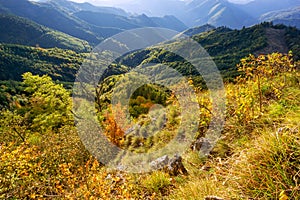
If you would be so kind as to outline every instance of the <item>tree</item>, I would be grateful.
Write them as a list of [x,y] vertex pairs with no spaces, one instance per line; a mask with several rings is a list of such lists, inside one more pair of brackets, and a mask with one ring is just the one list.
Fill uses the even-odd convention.
[[[262,83],[273,83],[269,80],[280,74],[284,74],[286,72],[290,72],[295,70],[296,66],[293,61],[292,57],[292,52],[288,52],[290,54],[286,55],[279,53],[274,53],[266,55],[260,55],[256,57],[250,54],[248,57],[241,59],[241,64],[238,65],[238,71],[245,73],[245,78],[239,79],[245,81],[245,80],[257,82],[257,87],[259,95],[259,100],[260,112],[262,112],[262,104],[263,104],[262,100],[263,96],[262,91]],[[280,92],[285,86],[285,78],[280,85],[271,85],[271,87],[274,92],[276,97],[280,97]]]
[[50,77],[46,75],[42,76],[33,75],[30,73],[25,73],[23,76],[23,82],[24,88],[22,92],[22,96],[16,96],[10,104],[10,108],[1,110],[0,119],[1,124],[0,129],[4,134],[1,135],[2,139],[7,138],[5,139],[14,140],[16,136],[24,142],[30,134],[38,133],[41,134],[47,131],[55,131],[62,126],[73,123],[71,111],[71,103],[70,94],[62,85],[54,83]]
[[31,123],[31,129],[38,131],[42,131],[51,130],[59,128],[63,125],[72,122],[70,93],[60,84],[55,84],[50,77],[46,75],[42,76],[33,75],[30,73],[24,73],[23,76],[25,87],[25,91],[28,92],[28,105],[25,106],[25,115]]

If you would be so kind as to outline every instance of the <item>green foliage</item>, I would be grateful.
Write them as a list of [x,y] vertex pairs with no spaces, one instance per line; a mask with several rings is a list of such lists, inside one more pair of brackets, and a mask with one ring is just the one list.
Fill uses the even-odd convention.
[[[239,30],[232,30],[226,27],[222,27],[193,36],[193,39],[199,43],[209,54],[213,59],[224,77],[228,80],[233,80],[230,78],[237,76],[236,66],[242,58],[252,53],[254,53],[264,49],[268,45],[266,33],[266,29],[274,26],[268,23],[263,23],[252,27]],[[125,57],[119,60],[119,65],[126,65],[132,68],[141,64],[154,63],[162,63],[175,69],[186,76],[193,76],[193,79],[198,79],[200,75],[195,68],[179,56],[165,50],[157,48],[150,48],[152,49],[141,50],[125,56]],[[289,42],[294,46],[300,42],[294,40],[298,37],[294,34],[287,34],[287,40],[295,41],[295,43]],[[202,88],[205,88],[205,84],[201,81],[198,81]],[[282,29],[288,32],[292,30],[284,26]],[[172,43],[167,45],[172,48]]]
[[171,185],[170,176],[163,172],[158,171],[154,172],[147,177],[146,178],[146,179],[142,181],[142,185],[147,188],[148,191],[153,193],[154,192],[158,193],[163,190],[167,190],[167,187]]
[[75,78],[76,70],[78,70],[86,55],[87,54],[79,54],[73,51],[69,50],[64,50],[56,48],[48,49],[37,48],[17,45],[0,44],[0,65],[1,69],[0,80],[9,80],[22,81],[22,74],[26,72],[30,72],[41,75],[45,75],[46,74],[52,77],[53,79],[68,82],[74,82]]
[[39,46],[45,48],[58,47],[58,48],[74,50],[74,51],[79,52],[88,51],[90,48],[89,44],[85,41],[71,36],[64,33],[47,28],[27,19],[11,15],[0,14],[0,42],[5,43],[26,45],[35,46]]
[[132,95],[129,102],[129,107],[130,105],[129,111],[132,117],[137,118],[142,114],[146,114],[148,113],[150,108],[155,104],[159,104],[163,106],[167,106],[167,100],[170,95],[168,91],[164,88],[157,85],[151,85],[147,84],[137,89]]
[[30,97],[28,100],[29,106],[24,108],[28,112],[24,115],[27,115],[28,119],[32,123],[31,128],[35,130],[43,132],[47,130],[57,129],[64,125],[71,123],[72,119],[70,109],[71,111],[71,105],[70,94],[64,89],[62,85],[54,84],[50,77],[46,76],[45,75],[41,77],[32,75],[31,73],[26,73],[23,75],[25,87],[25,91],[29,93]]
[[295,61],[300,59],[300,30],[294,27],[287,27],[289,28],[285,28],[286,32],[285,35],[285,39],[287,43],[288,47],[294,54]]
[[0,128],[3,133],[0,137],[8,141],[13,141],[18,138],[25,142],[28,139],[34,143],[38,141],[39,137],[34,137],[34,133],[42,134],[51,131],[56,131],[63,126],[73,124],[73,119],[71,113],[71,106],[70,93],[64,89],[62,85],[55,84],[49,76],[36,76],[26,72],[23,76],[24,79],[23,83],[24,89],[20,99],[14,98],[8,109],[4,108],[0,116],[1,125]]
[[266,55],[261,55],[257,57],[250,55],[241,60],[241,63],[238,70],[244,74],[237,78],[237,82],[241,83],[234,86],[230,86],[227,88],[228,106],[228,114],[233,117],[238,119],[238,123],[242,124],[246,124],[250,122],[254,119],[262,115],[269,103],[271,99],[280,100],[282,95],[282,91],[291,84],[288,80],[289,73],[295,73],[297,63],[294,64],[291,53],[288,55],[277,53]]

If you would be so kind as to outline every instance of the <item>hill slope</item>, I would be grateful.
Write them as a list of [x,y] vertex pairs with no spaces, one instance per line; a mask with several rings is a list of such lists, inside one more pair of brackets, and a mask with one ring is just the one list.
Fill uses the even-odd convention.
[[[193,36],[194,40],[198,41],[214,60],[216,64],[223,76],[229,79],[237,75],[236,65],[240,62],[240,59],[251,54],[265,54],[276,51],[286,54],[288,50],[292,50],[296,59],[300,59],[300,30],[292,27],[288,27],[281,25],[273,25],[269,23],[264,23],[249,28],[245,28],[241,30],[233,30],[228,28],[222,27],[198,34]],[[74,81],[76,71],[83,61],[84,54],[78,54],[74,52],[57,49],[43,49],[14,45],[2,45],[0,49],[1,62],[0,65],[1,73],[0,80],[8,80],[6,79],[20,80],[22,73],[28,71],[35,72],[41,74],[50,74],[52,78],[70,82]],[[141,50],[125,56],[116,61],[117,67],[112,69],[115,70],[108,75],[123,73],[140,64],[153,63],[166,63],[185,75],[197,75],[190,65],[177,56],[169,53],[162,49],[149,49]]]
[[70,16],[66,13],[61,10],[56,9],[55,7],[50,4],[33,2],[30,2],[26,0],[9,0],[11,1],[4,0],[0,0],[0,5],[3,9],[2,8],[2,12],[12,14],[26,18],[31,20],[35,22],[53,29],[66,33],[70,35],[90,42],[91,43],[97,43],[101,41],[101,37],[97,36],[93,33],[88,30],[89,29],[88,25],[81,21]]
[[[275,26],[269,23],[263,23],[249,28],[245,28],[241,30],[234,30],[224,27],[220,27],[210,31],[198,34],[193,36],[193,39],[200,43],[202,46],[210,55],[214,60],[218,68],[225,77],[230,79],[237,74],[236,65],[241,61],[239,60],[250,54],[267,54],[271,52],[275,52],[288,53],[288,50],[292,50],[295,54],[295,58],[299,60],[300,31],[294,28],[281,25],[279,26]],[[162,50],[153,49],[155,50],[143,50],[139,52],[121,59],[120,64],[130,66],[137,66],[141,64],[161,62],[162,63],[167,63],[179,71],[186,75],[198,75],[189,67],[188,63],[182,64],[182,59],[177,57]],[[276,33],[276,38],[274,35]]]
[[70,49],[76,51],[85,51],[90,48],[87,42],[68,35],[64,33],[53,30],[45,27],[26,19],[12,15],[8,15],[0,14],[0,42],[5,43],[19,44],[33,46],[39,46],[45,48],[56,47],[64,49]]
[[91,4],[86,2],[84,3],[79,3],[71,1],[63,0],[47,0],[43,2],[46,2],[53,5],[59,9],[61,9],[65,11],[65,12],[72,13],[82,11],[86,11],[97,12],[113,14],[123,16],[129,16],[129,14],[125,11],[119,8],[109,7],[95,6]]
[[79,54],[73,51],[69,50],[64,50],[56,48],[44,49],[19,45],[0,44],[0,80],[13,80],[20,81],[22,80],[21,75],[26,72],[30,72],[41,75],[47,74],[55,80],[70,82],[74,82],[74,77],[81,64],[83,61],[85,54]]
[[214,29],[215,29],[215,27],[211,25],[207,24],[206,25],[194,27],[194,28],[187,29],[186,31],[182,32],[182,34],[189,36],[191,36],[196,35],[201,33],[210,31]]

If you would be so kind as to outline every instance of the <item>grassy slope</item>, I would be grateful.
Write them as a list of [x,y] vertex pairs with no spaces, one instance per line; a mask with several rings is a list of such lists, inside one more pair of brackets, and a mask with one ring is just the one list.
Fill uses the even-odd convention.
[[[184,184],[179,184],[179,187],[174,190],[169,197],[171,199],[203,199],[205,196],[214,195],[220,196],[226,199],[246,199],[250,198],[259,199],[277,199],[287,197],[290,199],[298,199],[300,195],[299,189],[299,185],[300,131],[299,121],[300,117],[300,87],[299,82],[300,80],[299,71],[292,74],[281,74],[269,82],[271,84],[279,85],[282,81],[282,77],[286,76],[286,80],[288,84],[281,92],[281,97],[278,99],[269,99],[265,95],[264,98],[263,114],[253,118],[249,123],[237,120],[236,115],[227,118],[223,137],[217,144],[206,162],[199,159],[196,153],[192,152],[188,153],[186,157],[186,164],[191,172],[191,176],[185,179]],[[231,94],[235,91],[247,91],[254,86],[248,83],[234,85],[230,84],[226,86],[227,90],[228,106],[239,105]],[[255,105],[253,109],[257,110],[259,106]]]

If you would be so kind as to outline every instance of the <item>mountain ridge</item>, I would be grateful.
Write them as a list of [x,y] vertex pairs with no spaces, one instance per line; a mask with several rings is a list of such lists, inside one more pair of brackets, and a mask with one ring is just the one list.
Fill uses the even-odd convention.
[[32,46],[39,46],[43,48],[47,48],[56,47],[64,49],[70,49],[78,52],[87,51],[90,49],[88,42],[71,36],[61,32],[45,27],[27,19],[13,15],[5,14],[0,14],[0,42],[5,43],[18,44]]
[[289,9],[284,9],[282,10],[269,12],[261,16],[261,21],[271,21],[275,23],[276,24],[285,24],[291,26],[295,26],[298,28],[300,28],[300,6],[297,7]]
[[[270,23],[264,23],[239,30],[235,30],[224,27],[215,28],[206,32],[197,33],[196,35],[191,35],[193,39],[201,44],[204,49],[208,52],[215,62],[221,72],[226,79],[230,79],[237,75],[236,66],[240,61],[240,59],[251,54],[259,55],[260,54],[266,54],[270,52],[276,51],[288,54],[288,50],[292,50],[296,59],[300,59],[300,30],[282,25],[273,25]],[[75,72],[83,61],[84,54],[79,54],[68,50],[52,49],[41,50],[39,48],[16,45],[7,45],[3,44],[2,51],[0,50],[0,55],[3,58],[0,64],[0,69],[4,70],[0,79],[5,79],[5,77],[13,77],[21,79],[20,75],[14,76],[16,66],[31,71],[37,70],[41,73],[46,73],[48,69],[52,77],[56,80],[74,81]],[[116,74],[129,70],[133,66],[138,65],[145,60],[150,63],[159,61],[163,63],[167,62],[181,72],[189,73],[192,70],[183,65],[178,63],[177,57],[162,51],[153,51],[146,49],[125,56],[117,62],[119,67],[113,69]],[[43,61],[35,60],[31,61],[27,59],[37,55],[42,56]],[[63,66],[65,71],[62,74],[59,67],[53,67],[54,65]],[[70,64],[71,60],[76,60],[76,65],[63,64],[66,62]],[[64,53],[68,53],[70,58],[65,61],[64,57]],[[42,71],[35,67],[45,65]],[[278,32],[278,36],[270,38],[276,32]],[[52,57],[50,52],[54,52]]]
[[[10,14],[26,18],[39,24],[65,33],[77,38],[88,41],[91,45],[95,45],[99,43],[104,39],[113,35],[129,29],[153,26],[153,27],[172,28],[182,31],[187,28],[183,23],[174,17],[150,18],[146,15],[132,16],[127,15],[124,11],[114,8],[109,8],[97,7],[90,4],[78,4],[64,0],[60,0],[57,2],[50,0],[51,1],[34,2],[26,0],[9,0],[11,1],[4,0],[0,0],[0,13],[6,14]],[[112,14],[116,12],[121,12],[122,15]],[[66,7],[69,5],[73,5],[73,7]],[[100,15],[100,20],[96,17]],[[104,8],[105,12],[102,12]],[[102,27],[101,21],[103,23]]]

